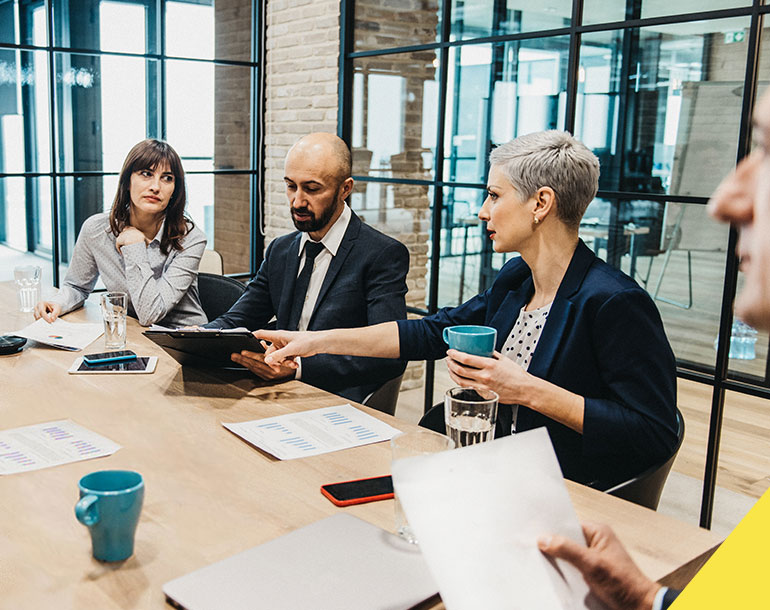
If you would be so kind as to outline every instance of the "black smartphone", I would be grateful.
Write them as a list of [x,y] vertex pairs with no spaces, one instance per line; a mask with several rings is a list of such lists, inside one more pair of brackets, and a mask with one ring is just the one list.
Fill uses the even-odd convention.
[[133,360],[137,358],[136,354],[130,350],[122,350],[120,351],[106,352],[100,353],[88,354],[83,356],[83,361],[89,365],[100,365],[109,363]]
[[382,476],[329,484],[321,486],[321,493],[337,506],[344,506],[394,498],[394,493],[391,475]]
[[157,357],[138,357],[132,360],[127,360],[90,365],[85,363],[82,359],[77,359],[67,373],[74,374],[79,374],[86,373],[90,374],[107,373],[150,373],[154,372],[157,362]]

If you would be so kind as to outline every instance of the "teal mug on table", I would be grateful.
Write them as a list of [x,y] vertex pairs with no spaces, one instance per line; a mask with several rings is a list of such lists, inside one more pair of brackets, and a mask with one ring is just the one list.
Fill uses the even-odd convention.
[[494,328],[485,326],[473,325],[461,325],[444,328],[443,333],[444,342],[448,344],[450,348],[475,355],[489,357],[493,356],[496,342],[497,332]]
[[143,502],[144,492],[144,483],[141,475],[137,472],[121,470],[108,470],[94,472],[82,477],[79,483],[80,499],[75,507],[76,518],[88,527],[91,535],[94,558],[101,561],[112,562],[125,560],[133,554],[134,546],[134,537]]

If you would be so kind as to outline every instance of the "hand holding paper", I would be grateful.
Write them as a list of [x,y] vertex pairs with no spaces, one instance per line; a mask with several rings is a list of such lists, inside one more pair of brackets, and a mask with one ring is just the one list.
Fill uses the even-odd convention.
[[400,460],[393,463],[392,472],[395,489],[448,610],[535,608],[541,610],[563,610],[575,608],[599,609],[603,607],[600,601],[590,595],[581,574],[570,564],[561,560],[551,561],[538,549],[537,538],[554,533],[583,544],[583,535],[563,481],[546,429],[538,429],[494,441],[438,454]]

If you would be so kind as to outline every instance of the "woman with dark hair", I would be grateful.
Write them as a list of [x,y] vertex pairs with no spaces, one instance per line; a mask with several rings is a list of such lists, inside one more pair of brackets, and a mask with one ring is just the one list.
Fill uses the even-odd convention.
[[201,324],[207,321],[200,303],[197,285],[198,266],[206,245],[206,236],[185,215],[186,197],[184,171],[178,154],[168,143],[149,138],[135,145],[127,155],[119,179],[117,192],[110,212],[93,215],[83,223],[63,285],[58,294],[49,301],[40,301],[35,308],[35,317],[52,322],[60,315],[80,307],[92,291],[97,279],[101,278],[107,290],[128,293],[129,313],[145,326],[155,323],[170,327]]

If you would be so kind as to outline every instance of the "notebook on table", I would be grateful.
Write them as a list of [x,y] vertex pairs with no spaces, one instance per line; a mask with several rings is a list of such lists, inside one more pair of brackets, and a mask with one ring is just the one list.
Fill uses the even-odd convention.
[[411,608],[434,595],[438,590],[416,545],[410,545],[398,537],[353,516],[340,513],[166,583],[162,588],[169,603],[184,610],[254,610],[260,608],[275,610],[296,610],[300,608],[333,608],[337,610],[394,610]]

